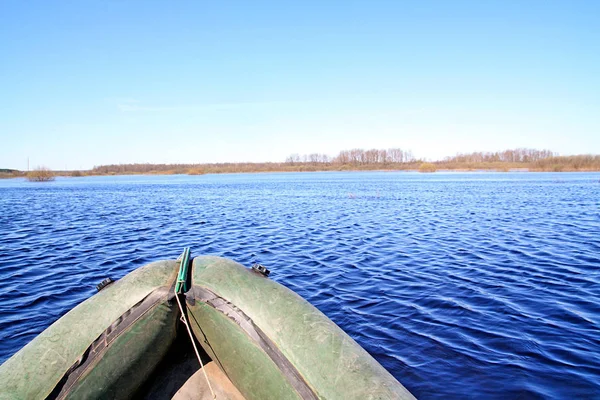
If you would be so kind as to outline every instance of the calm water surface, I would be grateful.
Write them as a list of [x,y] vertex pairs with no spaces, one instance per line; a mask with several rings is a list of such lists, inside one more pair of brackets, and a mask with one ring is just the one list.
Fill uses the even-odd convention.
[[31,183],[20,180],[0,180],[0,362],[5,360],[67,311],[95,293],[95,285],[106,276],[118,278],[150,261],[177,257],[184,246],[191,246],[195,255],[212,254],[231,258],[248,266],[258,261],[274,271],[271,278],[293,289],[335,321],[419,398],[600,398],[600,173],[549,174],[523,173],[306,173],[184,176],[60,178],[50,183]]

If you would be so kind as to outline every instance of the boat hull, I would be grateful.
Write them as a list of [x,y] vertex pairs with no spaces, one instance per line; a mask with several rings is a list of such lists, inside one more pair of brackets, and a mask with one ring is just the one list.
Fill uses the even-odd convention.
[[135,270],[120,280],[111,284],[67,313],[0,366],[0,399],[84,398],[130,398],[152,371],[168,349],[175,336],[175,329],[179,313],[172,300],[169,289],[174,285],[177,273],[177,263],[173,261],[159,261]]
[[156,262],[136,270],[102,290],[67,313],[12,357],[0,366],[0,398],[21,399],[105,398],[124,399],[138,394],[141,387],[156,373],[178,335],[189,335],[179,323],[181,313],[175,298],[176,287],[187,287],[187,292],[179,294],[183,309],[196,341],[220,370],[245,399],[408,399],[413,397],[397,380],[341,329],[313,306],[292,291],[257,272],[228,259],[206,256],[194,258],[185,286],[176,283],[180,263],[173,261]]
[[[228,376],[241,378],[236,380],[238,389],[248,399],[281,398],[374,399],[401,399],[414,397],[396,379],[340,328],[316,308],[289,289],[231,260],[210,256],[194,258],[192,273],[192,288],[187,295],[188,308],[195,333],[206,352],[217,361]],[[278,396],[267,396],[275,392]],[[195,322],[201,321],[202,327]]]

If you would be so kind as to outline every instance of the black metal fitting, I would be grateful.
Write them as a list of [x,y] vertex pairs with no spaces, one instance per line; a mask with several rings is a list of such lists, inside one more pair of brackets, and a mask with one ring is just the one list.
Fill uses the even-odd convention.
[[260,264],[256,263],[252,266],[252,270],[266,277],[268,277],[270,273],[270,270],[269,270],[264,266]]
[[98,292],[100,291],[115,281],[109,277],[107,277],[99,283],[96,287],[96,288]]

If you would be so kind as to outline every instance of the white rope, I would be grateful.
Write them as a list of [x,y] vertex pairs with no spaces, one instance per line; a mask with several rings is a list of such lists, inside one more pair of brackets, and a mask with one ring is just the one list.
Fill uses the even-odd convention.
[[216,399],[216,395],[213,390],[208,377],[206,370],[202,361],[196,345],[194,339],[192,332],[186,317],[181,303],[179,297],[177,293],[174,294],[177,300],[178,305],[182,315],[182,321],[185,325],[189,334],[192,344],[204,375],[211,393],[213,395],[213,399]]

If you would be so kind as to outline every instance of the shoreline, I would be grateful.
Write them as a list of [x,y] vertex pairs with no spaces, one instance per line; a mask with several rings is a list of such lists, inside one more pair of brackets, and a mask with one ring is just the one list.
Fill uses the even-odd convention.
[[88,170],[51,170],[43,165],[27,172],[14,169],[0,168],[0,178],[26,177],[30,180],[44,181],[50,180],[55,176],[72,176],[157,175],[194,175],[232,173],[270,173],[348,171],[379,171],[384,172],[414,171],[422,173],[447,172],[600,172],[600,155],[585,154],[562,156],[547,150],[523,149],[515,149],[492,153],[477,152],[469,154],[462,154],[433,161],[414,158],[412,152],[399,149],[374,149],[368,150],[354,149],[341,151],[338,156],[334,157],[316,153],[302,156],[295,154],[289,157],[283,162],[233,162],[211,163],[147,163],[107,164],[96,166]]
[[[559,170],[555,170],[536,168],[437,168],[434,170],[421,170],[417,168],[317,168],[308,168],[304,169],[279,169],[267,170],[263,169],[249,170],[213,170],[201,173],[195,172],[167,170],[169,171],[154,171],[142,172],[130,171],[103,173],[97,173],[83,170],[63,171],[52,171],[54,177],[73,178],[82,177],[105,176],[153,176],[186,175],[190,176],[201,175],[236,174],[279,173],[333,172],[405,172],[426,174],[441,173],[553,173],[581,173],[600,172],[600,169],[584,169],[564,168]],[[6,179],[27,178],[27,172],[21,171],[13,173],[0,173],[0,179]]]

